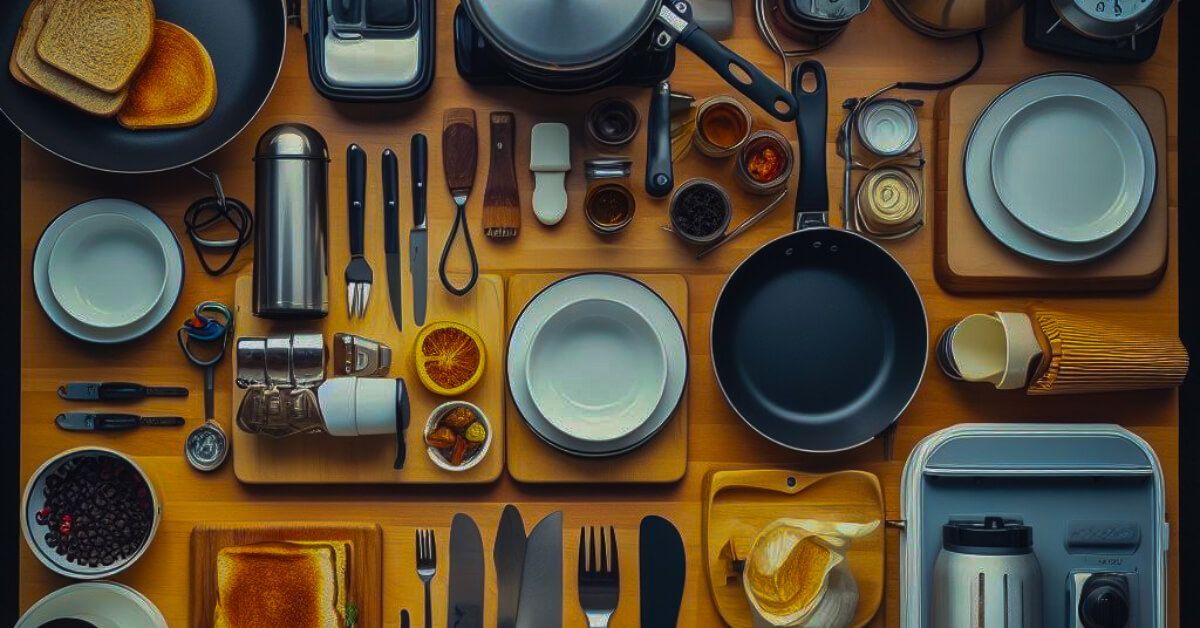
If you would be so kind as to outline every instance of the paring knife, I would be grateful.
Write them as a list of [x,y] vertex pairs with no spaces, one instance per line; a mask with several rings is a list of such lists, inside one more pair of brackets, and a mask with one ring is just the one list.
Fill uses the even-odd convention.
[[686,576],[686,556],[681,536],[673,524],[664,518],[652,515],[644,518],[640,524],[639,541],[640,624],[644,628],[673,628],[677,625]]
[[484,564],[482,540],[479,529],[471,517],[465,514],[459,513],[454,516],[451,527],[450,550],[450,565],[447,622],[447,628],[482,628],[484,612]]
[[413,213],[414,226],[410,231],[409,241],[410,255],[409,267],[413,285],[413,305],[414,321],[417,326],[424,325],[426,316],[427,280],[428,269],[427,248],[428,235],[427,226],[427,191],[428,147],[427,138],[421,134],[417,134],[412,138],[410,159],[411,163]]
[[493,556],[497,578],[497,628],[512,628],[516,625],[522,581],[527,542],[523,520],[518,509],[512,505],[506,505],[503,511],[496,537]]
[[72,431],[118,431],[131,429],[143,426],[162,427],[177,427],[185,424],[185,420],[179,416],[143,417],[132,414],[77,412],[66,412],[58,415],[55,420],[56,425],[62,429]]
[[562,511],[548,515],[538,523],[530,534],[527,544],[517,616],[516,628],[544,628],[548,626],[560,626],[562,621],[563,569],[562,565],[563,519]]
[[385,149],[382,158],[382,187],[384,203],[384,225],[385,251],[389,294],[393,317],[398,330],[403,330],[402,289],[400,247],[398,158],[391,149]]
[[58,388],[58,395],[61,399],[76,401],[89,401],[102,400],[106,401],[121,400],[137,400],[149,397],[187,397],[189,393],[188,388],[178,387],[152,387],[134,383],[120,382],[109,382],[107,383],[67,383]]

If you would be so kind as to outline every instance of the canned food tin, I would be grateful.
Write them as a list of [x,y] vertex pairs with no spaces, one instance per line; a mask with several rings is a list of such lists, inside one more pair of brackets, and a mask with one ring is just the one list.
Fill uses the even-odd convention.
[[910,229],[919,222],[918,214],[922,203],[920,191],[912,175],[901,168],[881,168],[867,173],[859,187],[856,200],[857,214],[868,230],[873,233],[891,235],[898,234]]
[[882,157],[892,157],[906,154],[915,143],[918,133],[918,124],[915,111],[908,103],[898,99],[883,99],[871,102],[858,113],[856,120],[856,131],[861,144],[870,152]]

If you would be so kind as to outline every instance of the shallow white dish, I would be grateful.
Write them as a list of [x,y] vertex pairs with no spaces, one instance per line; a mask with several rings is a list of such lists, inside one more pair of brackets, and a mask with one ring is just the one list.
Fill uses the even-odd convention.
[[[106,198],[87,201],[65,211],[53,220],[43,233],[35,250],[32,266],[33,283],[39,304],[54,324],[67,334],[81,340],[103,344],[121,343],[141,337],[159,325],[175,306],[182,288],[184,273],[183,251],[170,228],[156,215],[147,208],[127,200]],[[164,251],[168,251],[166,259],[166,282],[161,297],[150,311],[138,321],[123,326],[110,328],[96,327],[77,320],[62,307],[52,293],[49,277],[50,250],[61,234],[75,222],[100,213],[122,214],[148,227],[154,234]]]
[[1071,94],[1057,94],[1029,102],[1005,121],[993,145],[991,160],[993,183],[998,196],[1013,217],[1030,229],[1049,238],[1072,243],[1094,242],[1112,235],[1133,217],[1145,186],[1145,167],[1143,151],[1132,128],[1109,107],[1092,98]]
[[[510,393],[519,412],[532,431],[548,444],[570,454],[589,457],[612,456],[636,449],[657,434],[673,415],[684,393],[688,372],[687,349],[682,327],[672,310],[660,296],[636,280],[619,275],[606,273],[586,273],[565,278],[547,287],[530,301],[515,322],[510,338],[506,364]],[[661,339],[666,360],[667,374],[663,394],[649,419],[627,435],[614,441],[599,443],[579,438],[563,432],[543,417],[533,402],[526,377],[526,362],[534,333],[554,312],[572,302],[593,298],[598,295],[628,304],[643,315]]]
[[[991,235],[1013,251],[1031,258],[1053,263],[1081,263],[1099,258],[1120,246],[1137,230],[1149,209],[1154,196],[1157,173],[1157,158],[1149,131],[1137,110],[1116,90],[1092,78],[1077,74],[1053,73],[1034,77],[1012,87],[996,99],[978,118],[966,145],[964,157],[964,178],[967,194],[975,214]],[[1003,124],[1027,103],[1060,94],[1072,94],[1090,97],[1109,107],[1129,125],[1141,146],[1144,159],[1144,181],[1143,190],[1133,216],[1111,236],[1089,243],[1068,243],[1048,238],[1033,231],[1019,222],[1005,207],[996,192],[992,177],[991,160],[992,148]]]
[[541,414],[553,425],[564,432],[585,440],[602,442],[613,441],[627,435],[648,419],[662,398],[666,380],[666,360],[661,340],[650,323],[640,313],[624,303],[602,298],[574,301],[554,312],[534,334],[526,362],[526,378],[532,399]]
[[457,466],[453,465],[434,447],[426,445],[426,453],[434,464],[445,471],[460,472],[477,467],[488,454],[493,440],[493,430],[492,425],[483,410],[476,405],[465,401],[455,400],[443,403],[434,408],[429,415],[422,433],[422,441],[431,434],[443,416],[455,409],[462,407],[471,410],[486,430],[486,438],[479,451],[469,460]]
[[119,213],[98,213],[75,221],[63,231],[51,246],[48,268],[48,277],[52,292],[59,305],[76,320],[95,327],[108,328],[122,327],[136,322],[150,312],[160,299],[166,287],[168,253],[150,228],[144,223]]
[[44,597],[27,610],[17,622],[16,628],[36,628],[56,619],[78,619],[90,622],[100,628],[168,628],[168,624],[158,608],[148,599],[136,590],[116,582],[98,581],[74,584],[55,590]]

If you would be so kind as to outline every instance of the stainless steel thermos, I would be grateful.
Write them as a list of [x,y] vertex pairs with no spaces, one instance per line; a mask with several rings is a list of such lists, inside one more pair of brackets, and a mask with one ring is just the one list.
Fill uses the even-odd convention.
[[982,521],[951,521],[943,526],[942,547],[934,564],[931,628],[961,628],[1003,626],[1010,628],[1040,628],[1042,624],[1042,584],[1040,566],[1034,553],[1031,528],[997,517],[987,517]]
[[329,156],[326,141],[316,130],[302,123],[279,124],[264,133],[258,143],[255,158],[256,211],[257,232],[253,281],[253,313],[262,318],[319,318],[327,315],[329,307],[328,272],[328,180]]

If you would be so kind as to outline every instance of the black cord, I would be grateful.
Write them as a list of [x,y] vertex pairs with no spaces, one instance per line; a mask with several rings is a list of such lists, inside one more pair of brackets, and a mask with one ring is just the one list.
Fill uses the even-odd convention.
[[[479,273],[478,262],[465,215],[465,206],[458,205],[450,234],[442,251],[439,264],[439,275],[441,282],[447,291],[456,296],[464,296],[470,292],[476,284]],[[453,285],[447,274],[448,257],[460,228],[463,235],[470,262],[471,269],[469,278],[466,284],[460,288]]]
[[[211,276],[218,276],[224,273],[233,265],[242,249],[252,239],[254,224],[253,214],[247,206],[239,200],[225,196],[218,176],[214,173],[208,173],[192,168],[198,173],[207,178],[213,183],[215,195],[198,200],[187,209],[183,219],[187,234],[206,273]],[[223,224],[227,224],[233,228],[237,235],[231,239],[216,239],[206,238],[202,234],[208,230]],[[208,261],[206,250],[228,250],[228,258],[218,267],[214,268]]]
[[982,31],[975,31],[974,35],[977,46],[977,57],[973,66],[963,74],[950,80],[936,83],[918,82],[898,82],[895,88],[902,89],[928,91],[938,91],[955,86],[972,78],[981,67],[984,61],[985,54]]

